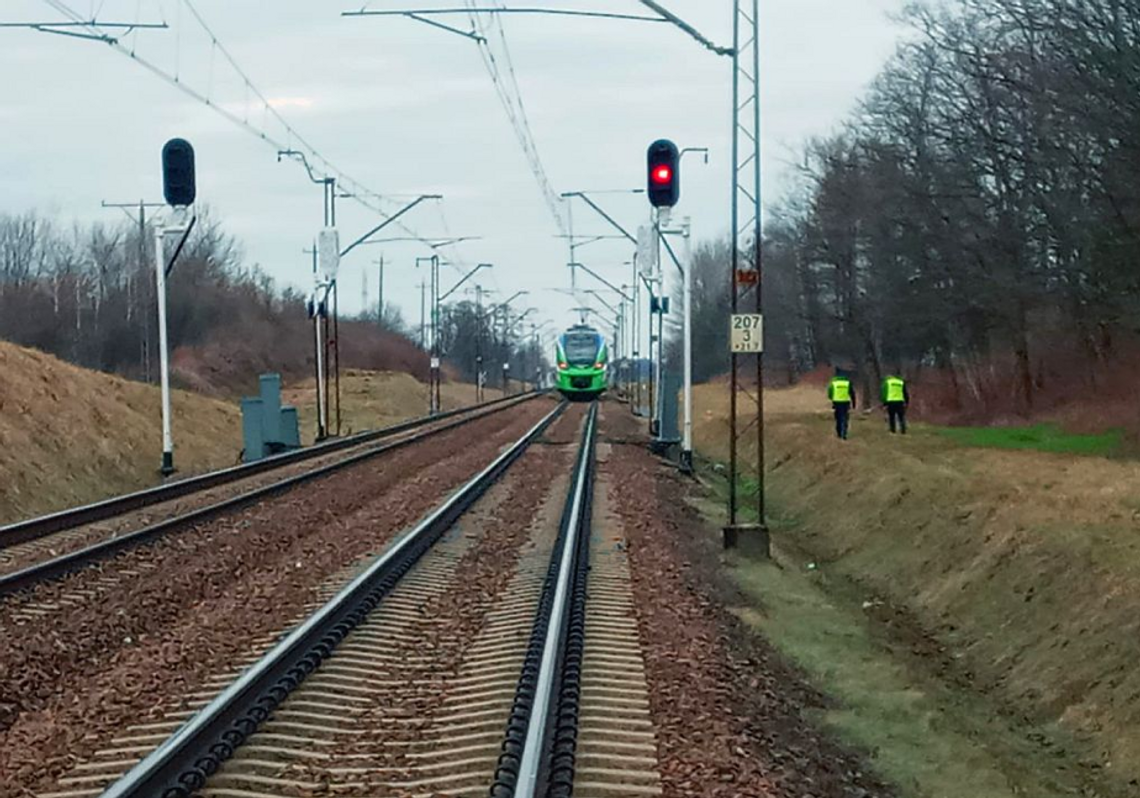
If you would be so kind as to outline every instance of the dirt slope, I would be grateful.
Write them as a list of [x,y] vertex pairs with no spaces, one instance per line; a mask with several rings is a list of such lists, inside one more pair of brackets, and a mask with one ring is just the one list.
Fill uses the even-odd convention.
[[[878,415],[856,419],[850,442],[837,442],[818,386],[768,392],[769,495],[771,511],[789,542],[814,555],[823,569],[849,578],[907,610],[948,649],[970,686],[1043,723],[1052,723],[1089,744],[1091,767],[1113,773],[1127,784],[1140,777],[1140,569],[1140,463],[1034,452],[959,448],[919,425],[908,438],[890,437]],[[727,398],[722,386],[700,386],[696,398],[697,447],[710,458],[725,459]]]
[[[156,484],[161,456],[160,392],[155,387],[76,367],[43,353],[0,341],[0,524]],[[183,474],[234,464],[241,449],[240,411],[234,405],[176,390],[173,401],[176,464]]]

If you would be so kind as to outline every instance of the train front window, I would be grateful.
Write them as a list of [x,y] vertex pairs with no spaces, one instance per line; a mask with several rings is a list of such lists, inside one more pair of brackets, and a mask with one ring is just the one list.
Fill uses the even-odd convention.
[[563,347],[569,364],[576,366],[593,366],[599,350],[598,335],[589,333],[572,333],[566,335],[563,340]]

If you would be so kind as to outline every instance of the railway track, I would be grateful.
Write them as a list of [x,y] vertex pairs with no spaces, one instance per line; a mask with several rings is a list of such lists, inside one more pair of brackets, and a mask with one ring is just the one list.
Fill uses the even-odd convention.
[[60,780],[56,789],[40,798],[175,798],[262,798],[305,795],[624,796],[660,795],[654,735],[624,544],[605,511],[606,485],[595,485],[596,462],[609,447],[597,444],[597,405],[588,411],[579,441],[533,446],[564,408],[552,412],[380,555],[341,574],[345,587],[331,579],[308,616],[280,640],[262,640],[241,673],[220,674],[211,688],[184,697],[162,718],[126,728],[109,745]]
[[533,399],[540,394],[527,394],[422,418],[328,442],[256,462],[209,473],[89,505],[0,527],[0,595],[26,589],[127,549],[277,495],[305,483],[414,444]]

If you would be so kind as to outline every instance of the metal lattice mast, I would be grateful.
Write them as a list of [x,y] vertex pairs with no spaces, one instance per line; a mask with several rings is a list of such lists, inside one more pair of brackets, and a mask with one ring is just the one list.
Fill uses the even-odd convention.
[[[733,122],[732,253],[731,298],[732,312],[762,312],[761,263],[762,242],[760,105],[759,0],[735,0],[733,35]],[[753,506],[761,529],[765,523],[763,396],[763,354],[731,354],[729,528],[741,528],[740,514],[743,507]],[[756,477],[755,489],[749,486],[746,495],[741,495],[741,477]],[[735,543],[735,530],[725,540],[731,545]],[[755,452],[748,444],[755,437]]]

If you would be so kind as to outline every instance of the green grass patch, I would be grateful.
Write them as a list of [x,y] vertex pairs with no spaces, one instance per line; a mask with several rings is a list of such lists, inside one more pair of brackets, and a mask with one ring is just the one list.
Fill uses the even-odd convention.
[[821,713],[824,722],[850,743],[870,752],[873,765],[908,798],[948,798],[953,795],[980,798],[1059,798],[1079,794],[1079,778],[1055,759],[1050,751],[1001,719],[984,701],[923,677],[908,666],[906,652],[900,652],[873,627],[860,608],[836,596],[827,574],[788,560],[775,564],[739,559],[733,575],[758,609],[741,610],[741,618],[800,666],[824,691],[838,700],[839,706]]
[[1098,434],[1077,434],[1065,432],[1059,425],[1046,423],[1025,427],[928,427],[935,433],[963,446],[972,447],[1043,451],[1051,453],[1090,456],[1111,456],[1119,453],[1124,443],[1123,430],[1113,430]]
[[[912,648],[914,641],[876,618],[871,608],[875,597],[825,563],[813,563],[795,547],[807,521],[768,507],[775,562],[762,561],[746,556],[744,547],[729,558],[732,577],[748,600],[735,610],[741,619],[805,672],[810,681],[835,701],[831,708],[818,712],[818,721],[847,743],[866,752],[875,771],[898,787],[902,798],[1060,798],[1077,795],[1116,795],[1111,792],[1090,791],[1084,770],[1066,732],[1052,725],[1037,725],[1005,715],[986,696],[963,688],[943,673],[939,663],[927,660]],[[728,488],[723,469],[703,460],[699,467],[708,491],[696,504],[708,517],[719,517]],[[755,489],[754,481],[745,477],[737,488],[743,496]],[[741,520],[753,520],[746,505]]]

